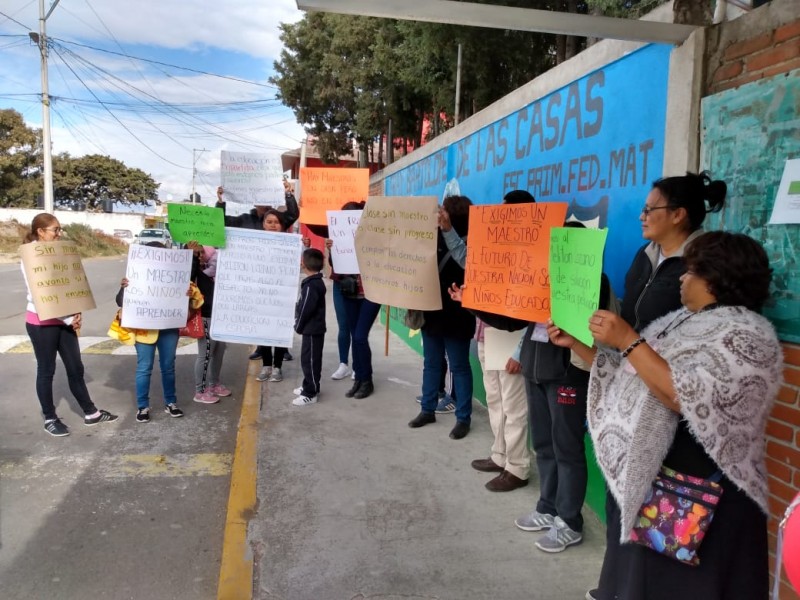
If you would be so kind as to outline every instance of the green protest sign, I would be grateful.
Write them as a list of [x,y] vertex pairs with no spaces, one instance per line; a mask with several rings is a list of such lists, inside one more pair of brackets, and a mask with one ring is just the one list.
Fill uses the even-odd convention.
[[195,240],[201,244],[221,248],[225,246],[224,214],[222,209],[198,204],[182,204],[171,203],[167,204],[169,231],[174,240],[183,243]]
[[550,283],[552,320],[560,328],[589,346],[593,345],[593,338],[588,327],[589,319],[598,306],[600,294],[603,254],[608,230],[600,230],[577,228],[552,228],[551,232],[550,251]]

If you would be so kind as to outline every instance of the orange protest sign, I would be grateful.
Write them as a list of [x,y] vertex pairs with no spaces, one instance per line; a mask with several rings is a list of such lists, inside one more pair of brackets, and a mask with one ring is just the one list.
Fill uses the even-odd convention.
[[550,228],[563,226],[568,206],[566,203],[532,203],[528,204],[507,204],[470,207],[470,212],[463,306],[470,308],[536,322],[545,322],[550,316],[550,289],[549,272]]
[[301,207],[300,214],[300,222],[306,224],[327,225],[326,210],[340,210],[345,203],[352,201],[366,201],[369,193],[369,169],[335,168],[300,168]]

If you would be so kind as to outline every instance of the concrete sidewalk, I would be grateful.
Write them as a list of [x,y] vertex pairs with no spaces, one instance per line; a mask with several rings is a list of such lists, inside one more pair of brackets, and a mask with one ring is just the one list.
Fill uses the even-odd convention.
[[[257,513],[250,522],[248,539],[254,551],[255,580],[253,597],[262,600],[320,600],[417,598],[530,600],[581,599],[597,581],[604,547],[604,528],[587,506],[584,542],[560,554],[547,555],[533,546],[539,534],[517,530],[513,519],[531,510],[538,496],[535,473],[528,487],[508,493],[490,493],[483,486],[494,475],[477,472],[469,466],[472,459],[489,456],[491,434],[486,410],[475,400],[471,433],[459,442],[447,437],[455,421],[453,415],[437,415],[437,423],[411,430],[406,423],[417,414],[422,365],[421,357],[392,333],[388,358],[383,356],[385,326],[376,322],[371,335],[376,392],[363,401],[343,397],[352,381],[332,381],[328,376],[337,367],[336,324],[329,293],[328,331],[324,353],[323,390],[318,404],[300,408],[291,405],[292,391],[302,380],[299,361],[284,363],[284,382],[263,384],[258,447]],[[298,339],[293,354],[300,355]]]

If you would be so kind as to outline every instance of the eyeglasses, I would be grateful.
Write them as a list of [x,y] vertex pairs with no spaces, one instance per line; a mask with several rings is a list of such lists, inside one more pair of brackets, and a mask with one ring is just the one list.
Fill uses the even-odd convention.
[[43,231],[47,231],[55,233],[56,235],[60,234],[64,231],[63,228],[59,227],[56,227],[52,228],[43,228]]
[[670,205],[654,207],[648,207],[646,204],[641,210],[641,214],[644,214],[646,218],[651,212],[662,209],[670,209],[674,208],[674,207]]

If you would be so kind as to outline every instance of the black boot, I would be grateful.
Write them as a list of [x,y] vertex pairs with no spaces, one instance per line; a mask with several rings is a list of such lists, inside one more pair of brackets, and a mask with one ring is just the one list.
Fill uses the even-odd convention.
[[345,395],[346,397],[351,398],[355,396],[355,395],[359,390],[363,382],[359,380],[355,380],[351,389],[346,392]]
[[436,419],[435,414],[432,413],[420,412],[417,416],[408,423],[408,426],[412,428],[418,428],[426,425],[431,423],[435,423]]
[[361,382],[361,384],[357,391],[355,392],[353,397],[357,399],[361,399],[366,398],[371,395],[374,391],[374,387],[372,379],[368,379]]

